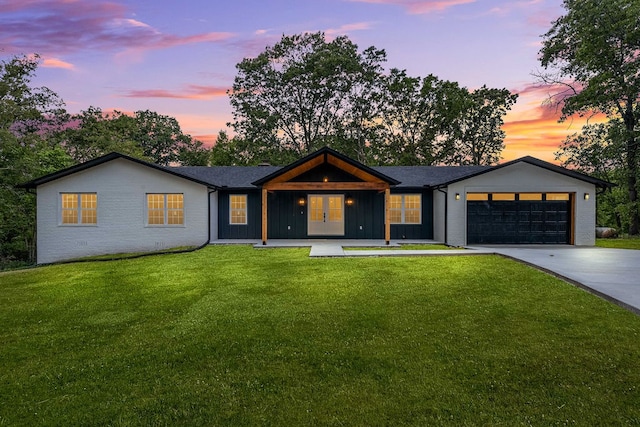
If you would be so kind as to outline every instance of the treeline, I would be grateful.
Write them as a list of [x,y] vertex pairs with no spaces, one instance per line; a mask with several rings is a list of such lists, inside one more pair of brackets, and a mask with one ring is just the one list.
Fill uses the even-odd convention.
[[516,101],[517,97],[506,89],[493,89],[485,86],[472,90],[434,76],[418,77],[410,76],[406,70],[393,69],[386,71],[383,66],[386,59],[385,51],[370,47],[361,52],[346,36],[327,41],[323,33],[283,36],[280,41],[254,58],[245,59],[237,65],[237,74],[229,94],[234,120],[228,125],[236,132],[234,139],[222,134],[212,152],[212,161],[217,164],[254,164],[266,160],[274,164],[283,164],[312,152],[323,146],[330,146],[366,164],[375,165],[494,164],[500,160],[504,146],[503,117]]
[[40,60],[37,56],[20,56],[0,61],[0,266],[33,261],[35,257],[35,195],[20,189],[19,185],[42,175],[115,151],[162,165],[248,165],[268,161],[275,165],[286,164],[324,146],[330,146],[364,163],[372,165],[492,164],[498,162],[504,146],[503,117],[518,98],[505,89],[480,88],[472,90],[434,76],[413,77],[400,69],[384,70],[385,51],[371,47],[361,52],[347,37],[327,41],[322,33],[284,37],[255,58],[247,58],[237,65],[238,72],[229,96],[233,114],[233,137],[222,131],[214,147],[208,147],[184,132],[175,118],[147,110],[127,114],[117,111],[107,112],[98,107],[91,107],[77,114],[69,114],[62,99],[51,89],[31,85]]

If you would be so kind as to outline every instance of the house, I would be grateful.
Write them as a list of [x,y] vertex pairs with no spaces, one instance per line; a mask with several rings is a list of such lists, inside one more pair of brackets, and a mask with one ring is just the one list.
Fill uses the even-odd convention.
[[163,167],[117,153],[113,153],[34,180],[23,186],[37,191],[37,263],[47,263],[90,255],[159,250],[171,247],[200,245],[222,239],[251,239],[266,243],[270,239],[382,239],[386,241],[406,239],[431,239],[455,246],[478,244],[544,244],[595,245],[595,196],[597,191],[612,186],[607,182],[530,157],[525,157],[496,166],[400,166],[368,167],[329,148],[324,148],[287,166],[223,167]]

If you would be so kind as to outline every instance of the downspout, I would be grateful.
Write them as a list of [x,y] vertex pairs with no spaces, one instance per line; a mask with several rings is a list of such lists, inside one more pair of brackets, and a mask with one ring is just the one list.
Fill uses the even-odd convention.
[[207,214],[208,220],[208,237],[207,241],[202,247],[206,246],[206,245],[210,244],[211,240],[211,194],[217,192],[217,188],[214,188],[212,192],[209,188],[208,195],[208,216]]
[[447,231],[448,229],[448,194],[445,190],[444,192],[439,186],[435,189],[445,195],[444,214],[444,242],[446,246],[448,239]]

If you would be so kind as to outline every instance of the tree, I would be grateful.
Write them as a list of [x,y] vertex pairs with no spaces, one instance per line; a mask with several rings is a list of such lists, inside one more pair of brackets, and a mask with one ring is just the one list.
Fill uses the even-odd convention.
[[[177,120],[173,117],[162,115],[156,112],[146,110],[135,112],[133,117],[135,125],[131,136],[133,140],[142,150],[142,155],[146,158],[157,164],[164,165],[179,163],[181,154],[186,159],[189,152],[193,154],[203,150],[201,142],[196,148],[196,143],[192,137],[183,133]],[[191,160],[198,158],[203,159],[207,157],[192,156]]]
[[0,61],[0,129],[9,130],[13,133],[22,135],[32,132],[51,131],[65,119],[64,102],[52,91],[45,87],[32,87],[30,83],[39,64],[39,56],[35,55],[31,57],[24,56],[14,57],[7,61]]
[[35,260],[35,196],[16,187],[21,184],[36,177],[70,165],[72,161],[64,151],[49,143],[48,139],[52,132],[57,130],[66,117],[63,107],[63,103],[56,94],[47,88],[32,87],[31,82],[38,65],[38,56],[32,57],[15,57],[7,61],[0,61],[0,266],[19,261],[25,262]]
[[[628,0],[564,0],[563,5],[567,13],[556,20],[549,31],[543,37],[543,46],[540,52],[541,63],[545,69],[556,68],[557,75],[543,75],[544,81],[564,83],[569,90],[561,95],[563,119],[574,114],[587,114],[594,111],[603,113],[612,119],[619,119],[624,125],[624,151],[626,158],[625,170],[630,209],[629,218],[629,234],[636,235],[640,233],[640,219],[638,198],[639,145],[637,128],[640,112],[638,105],[640,94],[640,26],[637,21],[640,14],[640,2]],[[573,79],[568,84],[564,78]]]
[[136,157],[143,158],[143,152],[141,148],[134,140],[134,136],[136,124],[134,118],[119,111],[108,113],[103,112],[101,108],[95,107],[89,107],[88,109],[69,117],[67,128],[55,135],[58,142],[77,163],[81,163],[114,151]]
[[421,164],[462,164],[489,165],[497,162],[504,147],[503,117],[517,100],[517,95],[511,93],[506,89],[494,89],[484,86],[472,92],[454,82],[441,80],[433,74],[423,78],[407,76],[404,70],[392,69],[385,81],[382,106],[382,123],[384,128],[385,152],[382,156],[386,164],[416,165]]
[[323,33],[282,36],[281,41],[270,47],[256,57],[245,59],[237,65],[238,72],[229,95],[233,111],[234,122],[230,124],[241,138],[259,146],[269,153],[274,153],[282,158],[271,159],[281,163],[296,159],[334,141],[338,137],[348,132],[363,146],[366,130],[359,131],[362,125],[373,119],[373,112],[366,109],[358,101],[373,89],[375,78],[379,75],[386,53],[371,47],[359,54],[357,46],[344,36],[327,42]]
[[463,87],[463,93],[460,97],[462,103],[459,107],[458,117],[452,120],[452,128],[450,135],[455,141],[451,145],[455,147],[455,153],[452,160],[453,163],[463,165],[493,165],[501,159],[501,153],[504,148],[505,133],[502,129],[504,115],[510,110],[517,100],[518,94],[511,94],[509,90],[489,88],[484,86],[474,91],[469,91]]
[[556,159],[562,161],[562,165],[619,185],[599,196],[597,206],[597,221],[599,225],[612,226],[620,229],[623,224],[628,224],[630,208],[627,198],[624,194],[628,194],[625,177],[626,159],[624,138],[620,137],[624,134],[624,125],[618,121],[613,120],[607,123],[588,124],[583,127],[580,133],[576,133],[566,138],[555,155]]
[[183,133],[176,119],[150,111],[138,111],[131,115],[116,111],[108,114],[97,107],[89,107],[88,109],[69,117],[66,128],[56,134],[58,142],[76,162],[83,162],[114,151],[163,165],[175,164],[190,165],[207,165],[209,153],[202,143]]
[[424,78],[408,76],[405,70],[392,69],[386,78],[382,100],[382,120],[384,131],[384,144],[381,150],[382,163],[386,164],[409,165],[430,165],[441,161],[444,153],[448,150],[442,144],[443,140],[438,138],[444,126],[443,101],[447,83],[442,81],[432,74]]
[[190,135],[185,135],[184,142],[178,149],[177,163],[184,166],[208,166],[209,164],[211,149],[205,147],[201,141],[193,139]]

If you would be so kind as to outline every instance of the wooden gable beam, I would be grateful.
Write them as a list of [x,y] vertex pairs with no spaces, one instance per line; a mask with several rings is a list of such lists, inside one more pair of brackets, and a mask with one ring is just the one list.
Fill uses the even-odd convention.
[[324,163],[324,156],[318,156],[288,171],[277,177],[265,184],[266,185],[273,183],[280,183],[289,181],[294,178]]
[[371,182],[376,182],[380,183],[385,182],[358,167],[354,165],[348,163],[332,155],[327,155],[327,161],[328,163],[335,166],[344,171],[364,181]]
[[297,191],[302,191],[306,190],[311,191],[336,190],[356,191],[357,190],[373,190],[384,191],[390,188],[388,184],[383,182],[290,182],[274,183],[271,182],[264,184],[263,189],[270,191],[280,191],[284,190]]

